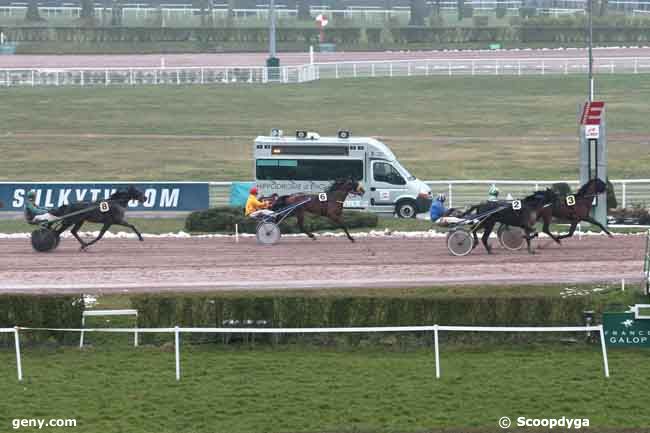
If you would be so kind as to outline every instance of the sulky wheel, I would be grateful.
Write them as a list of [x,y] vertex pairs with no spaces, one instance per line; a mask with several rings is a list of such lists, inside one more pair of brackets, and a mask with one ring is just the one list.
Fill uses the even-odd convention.
[[34,250],[41,252],[46,252],[50,251],[54,249],[58,246],[59,240],[59,235],[54,231],[50,229],[46,228],[40,228],[40,229],[33,231],[31,235],[31,242]]
[[501,225],[498,230],[497,234],[499,242],[503,248],[508,250],[513,251],[519,250],[524,247],[525,241],[525,234],[524,230],[518,227],[514,227],[505,225]]
[[464,256],[470,253],[473,248],[473,239],[471,233],[467,231],[463,230],[455,230],[448,233],[447,238],[447,243],[448,249],[451,254],[455,256]]
[[280,238],[281,234],[280,229],[278,225],[272,222],[264,222],[257,225],[256,235],[258,243],[266,245],[272,245],[278,242]]

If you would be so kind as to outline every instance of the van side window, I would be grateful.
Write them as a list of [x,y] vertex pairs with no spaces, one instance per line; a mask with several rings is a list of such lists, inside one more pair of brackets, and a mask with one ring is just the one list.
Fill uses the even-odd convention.
[[380,182],[388,183],[394,185],[404,185],[407,183],[404,179],[399,173],[391,164],[383,162],[375,162],[373,165],[373,176],[375,181]]

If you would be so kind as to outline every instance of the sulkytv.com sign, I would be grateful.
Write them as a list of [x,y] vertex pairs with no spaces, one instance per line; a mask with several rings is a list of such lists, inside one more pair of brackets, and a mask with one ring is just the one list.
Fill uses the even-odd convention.
[[190,182],[168,183],[154,182],[148,183],[27,183],[0,183],[0,201],[4,204],[0,211],[23,211],[26,195],[30,191],[34,191],[36,195],[36,205],[43,207],[52,208],[75,202],[92,202],[107,199],[119,189],[125,189],[132,185],[144,193],[146,199],[143,203],[129,202],[129,208],[141,211],[191,211],[209,208],[209,184],[205,182]]

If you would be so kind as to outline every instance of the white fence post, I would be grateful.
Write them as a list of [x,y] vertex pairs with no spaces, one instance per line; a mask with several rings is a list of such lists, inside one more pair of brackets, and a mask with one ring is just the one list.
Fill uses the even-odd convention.
[[626,205],[627,200],[626,199],[626,183],[624,182],[622,182],[622,207],[624,208],[628,207]]
[[448,192],[449,206],[450,208],[453,207],[453,190],[452,185],[450,182],[448,185]]
[[637,74],[638,74],[638,58],[635,58],[634,61],[634,73]]
[[139,343],[138,323],[138,313],[137,310],[135,315],[136,317],[135,325],[134,338],[134,347],[138,347]]
[[82,315],[82,321],[81,325],[82,329],[80,333],[80,337],[79,348],[83,348],[84,342],[84,338],[85,330],[84,332],[85,322],[85,317],[86,316]]
[[608,361],[606,348],[603,324],[599,325],[599,329],[601,344],[602,353],[603,357],[604,369],[605,377],[609,378],[609,374]]
[[335,66],[335,78],[337,79],[339,78],[339,74],[338,63],[336,63]]
[[22,366],[21,359],[20,347],[19,334],[19,329],[16,325],[14,328],[15,345],[16,357],[17,372],[18,380],[21,381],[23,380]]
[[175,325],[174,335],[175,333],[175,356],[176,376],[176,380],[180,382],[180,349],[179,344],[180,346],[179,337],[179,327]]
[[518,75],[520,76],[522,75],[521,64],[521,60],[518,60]]
[[439,379],[440,377],[440,370],[439,349],[438,328],[438,324],[434,325],[434,346],[435,358],[436,378]]
[[357,64],[355,63],[353,63],[353,77],[356,78],[357,78]]

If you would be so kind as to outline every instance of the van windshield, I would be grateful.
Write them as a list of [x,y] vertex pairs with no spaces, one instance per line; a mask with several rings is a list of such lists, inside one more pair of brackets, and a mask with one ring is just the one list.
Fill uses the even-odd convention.
[[397,161],[394,161],[394,164],[402,174],[406,177],[408,181],[412,181],[416,180],[416,177],[410,174],[410,172],[405,168]]

